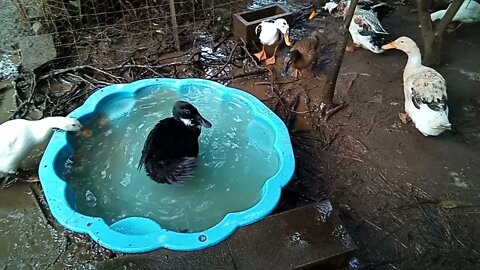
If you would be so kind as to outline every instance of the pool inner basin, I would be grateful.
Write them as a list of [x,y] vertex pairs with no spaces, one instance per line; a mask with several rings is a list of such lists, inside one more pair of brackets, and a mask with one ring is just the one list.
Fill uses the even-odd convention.
[[[274,148],[275,133],[272,127],[264,120],[255,116],[247,104],[242,100],[233,96],[213,96],[205,89],[190,86],[180,93],[166,89],[145,89],[130,97],[119,95],[99,105],[94,116],[84,125],[93,130],[93,135],[87,139],[73,134],[67,137],[74,151],[73,155],[62,162],[56,162],[57,170],[73,190],[75,195],[73,209],[87,216],[101,217],[107,224],[112,224],[122,219],[135,216],[151,218],[156,221],[165,229],[180,232],[198,232],[209,228],[220,222],[227,213],[242,211],[255,205],[260,199],[264,183],[278,171],[279,161],[279,154]],[[196,106],[202,115],[213,124],[211,129],[203,129],[200,138],[200,154],[194,178],[182,186],[159,184],[150,179],[143,169],[138,172],[137,167],[145,139],[155,124],[162,119],[171,116],[172,105],[178,100],[185,100]]]

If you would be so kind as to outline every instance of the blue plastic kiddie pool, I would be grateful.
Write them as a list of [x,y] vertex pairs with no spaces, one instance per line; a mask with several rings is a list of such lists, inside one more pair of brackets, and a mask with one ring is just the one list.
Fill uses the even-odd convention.
[[[127,217],[117,221],[110,225],[101,218],[82,214],[76,211],[75,191],[63,178],[64,172],[60,171],[67,160],[75,153],[69,139],[70,135],[64,132],[55,132],[52,137],[45,151],[39,167],[39,176],[50,210],[58,222],[71,231],[88,234],[94,241],[107,248],[119,252],[133,253],[150,251],[161,248],[183,251],[197,250],[214,245],[225,239],[234,232],[236,228],[256,222],[267,216],[276,206],[280,198],[281,190],[290,180],[293,176],[295,163],[289,134],[285,125],[274,113],[255,97],[243,91],[222,85],[211,81],[198,79],[170,79],[161,78],[141,80],[127,84],[114,84],[101,89],[92,94],[83,105],[68,115],[77,118],[84,124],[91,120],[98,112],[100,107],[104,107],[112,100],[119,97],[136,97],[142,91],[154,91],[161,88],[182,93],[193,86],[200,88],[212,98],[233,97],[240,100],[248,105],[255,116],[262,120],[268,128],[274,131],[274,148],[279,157],[278,169],[274,175],[267,180],[261,189],[261,198],[254,206],[243,211],[227,213],[219,223],[203,231],[183,233],[166,229],[152,219],[140,216]],[[122,108],[127,114],[120,113],[117,117],[128,117],[128,111],[132,107],[126,106]],[[251,136],[256,136],[253,131]],[[200,112],[205,108],[199,108]]]

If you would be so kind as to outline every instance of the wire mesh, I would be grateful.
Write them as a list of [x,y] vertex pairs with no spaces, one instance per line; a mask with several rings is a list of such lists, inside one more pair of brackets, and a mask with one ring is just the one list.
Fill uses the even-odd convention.
[[[16,6],[21,18],[30,23],[40,23],[42,29],[41,34],[53,34],[57,57],[53,63],[65,65],[65,61],[73,61],[77,64],[94,64],[98,66],[112,66],[143,55],[149,55],[165,53],[174,50],[178,44],[181,47],[193,40],[192,32],[201,29],[205,29],[215,24],[228,27],[231,23],[231,14],[245,7],[249,1],[241,0],[174,0],[174,13],[172,13],[168,0],[24,0],[12,0]],[[174,30],[171,13],[175,15],[177,26]],[[175,33],[180,42],[175,45]]]

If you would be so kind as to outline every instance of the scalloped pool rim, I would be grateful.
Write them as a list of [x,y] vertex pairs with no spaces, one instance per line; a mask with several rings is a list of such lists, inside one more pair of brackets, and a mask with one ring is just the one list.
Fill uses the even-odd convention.
[[[258,203],[252,207],[243,211],[229,213],[216,225],[204,231],[191,233],[179,233],[162,228],[160,224],[148,218],[140,217],[130,217],[120,220],[109,226],[102,218],[86,216],[77,212],[69,206],[67,198],[73,192],[66,182],[55,172],[55,161],[61,153],[65,155],[65,149],[69,153],[74,152],[67,140],[67,132],[55,132],[49,142],[44,153],[39,166],[39,176],[47,202],[53,215],[59,223],[71,231],[88,234],[92,239],[110,250],[127,253],[139,253],[152,251],[161,248],[182,251],[189,251],[201,249],[217,244],[227,238],[239,227],[259,221],[271,213],[277,205],[280,198],[281,190],[293,177],[295,163],[293,151],[288,130],[279,117],[254,96],[244,91],[228,87],[215,82],[199,79],[178,79],[157,78],[141,80],[126,84],[112,84],[101,89],[92,94],[82,105],[67,116],[81,119],[95,113],[102,100],[123,93],[134,96],[137,92],[146,87],[156,86],[178,91],[187,86],[207,87],[221,95],[232,95],[247,103],[251,108],[256,116],[265,119],[275,131],[275,139],[274,146],[279,155],[279,168],[276,174],[266,181],[262,189],[262,195]],[[155,232],[144,234],[132,232],[121,232],[111,228],[123,223],[136,224],[142,224],[155,230]]]

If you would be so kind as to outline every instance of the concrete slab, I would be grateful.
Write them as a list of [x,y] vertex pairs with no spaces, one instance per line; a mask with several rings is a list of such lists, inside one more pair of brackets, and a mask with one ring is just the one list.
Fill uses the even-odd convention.
[[0,189],[0,269],[79,269],[92,269],[91,262],[105,260],[114,256],[112,252],[101,247],[91,241],[87,236],[79,234],[71,234],[65,231],[58,225],[54,227],[49,223],[36,200],[36,196],[28,184],[16,184],[6,189]]
[[352,239],[333,210],[329,201],[324,201],[271,216],[257,223],[241,228],[225,241],[211,248],[193,252],[178,252],[167,250],[160,250],[145,254],[126,255],[107,261],[100,262],[96,264],[97,269],[204,269],[243,269],[247,270],[264,269],[299,269],[323,267],[330,269],[345,267],[348,263],[356,247]]
[[323,267],[334,269],[345,266],[350,259],[356,246],[335,212],[333,210],[329,200],[295,209],[271,216],[259,222],[240,229],[231,237],[227,240],[236,268],[248,270],[259,269],[299,269]]
[[52,60],[57,56],[54,43],[53,36],[49,34],[44,35],[28,36],[20,37],[17,39],[21,52],[22,64],[25,69],[31,71]]
[[33,194],[28,185],[14,185],[8,189],[0,190],[0,239],[0,269],[47,269],[57,262],[58,258],[63,252],[67,244],[66,239],[59,233],[50,226],[49,226],[36,202]]
[[145,254],[129,255],[123,256],[112,260],[101,262],[96,265],[98,269],[112,270],[123,269],[178,269],[213,270],[228,270],[235,269],[227,244],[224,242],[210,248],[193,252],[179,252],[167,250],[160,250]]

